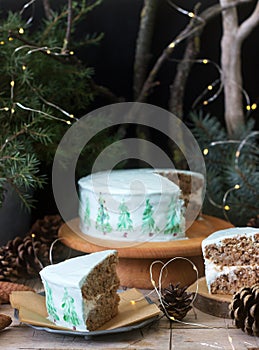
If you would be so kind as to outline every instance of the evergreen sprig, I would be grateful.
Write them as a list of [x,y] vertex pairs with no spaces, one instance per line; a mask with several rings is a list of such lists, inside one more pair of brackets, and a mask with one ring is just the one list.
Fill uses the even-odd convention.
[[74,38],[78,24],[84,19],[86,14],[100,4],[101,0],[97,0],[90,3],[86,1],[72,1],[73,13],[69,43],[66,39],[68,24],[67,14],[68,10],[66,6],[51,12],[49,19],[42,18],[40,22],[31,29],[20,12],[9,12],[7,17],[0,21],[0,121],[1,125],[0,138],[0,206],[5,199],[5,193],[10,187],[16,191],[25,207],[30,209],[33,204],[32,189],[41,188],[47,179],[40,174],[40,161],[50,161],[55,152],[58,143],[72,121],[66,113],[80,117],[86,113],[95,96],[92,87],[93,68],[84,65],[71,53],[80,45],[96,44],[101,40],[102,35],[93,34],[81,39],[79,44]]
[[[223,217],[224,212],[234,225],[246,225],[248,219],[258,214],[259,210],[259,177],[258,156],[259,158],[257,135],[248,139],[244,144],[238,157],[237,152],[242,142],[247,136],[251,134],[254,124],[254,120],[249,120],[244,128],[240,130],[239,137],[233,137],[229,140],[225,129],[216,117],[207,114],[204,117],[201,111],[190,113],[190,118],[192,125],[191,129],[199,144],[202,150],[205,150],[205,158],[207,174],[207,190],[203,210],[208,213]],[[226,202],[224,204],[224,197],[229,190]],[[229,212],[224,209],[225,205],[229,206]],[[238,188],[233,188],[237,185]]]

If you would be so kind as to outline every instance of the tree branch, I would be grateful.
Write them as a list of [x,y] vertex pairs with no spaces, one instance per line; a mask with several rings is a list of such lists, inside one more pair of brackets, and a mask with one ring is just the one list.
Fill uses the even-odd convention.
[[160,56],[151,70],[145,82],[137,100],[139,102],[144,102],[149,94],[151,88],[154,84],[154,80],[157,74],[164,62],[166,60],[170,57],[174,50],[175,46],[184,40],[192,35],[198,30],[202,29],[208,20],[222,12],[222,9],[220,5],[216,5],[206,10],[199,16],[203,21],[203,23],[199,21],[191,21],[187,26],[164,50]]
[[49,2],[49,0],[43,0],[43,4],[45,15],[48,20],[51,20],[52,16],[51,8]]
[[239,41],[240,45],[243,41],[252,31],[259,23],[259,1],[258,1],[254,10],[250,17],[243,22],[239,27],[237,34],[237,40]]
[[238,1],[233,1],[226,6],[214,5],[205,10],[199,17],[203,20],[203,23],[199,22],[195,24],[191,22],[186,27],[171,43],[175,44],[172,46],[168,45],[157,60],[150,72],[137,99],[138,102],[144,102],[149,94],[151,89],[154,85],[158,85],[158,83],[153,83],[156,77],[158,72],[163,64],[165,60],[167,60],[173,52],[176,45],[177,45],[184,40],[203,28],[207,21],[226,10],[235,7],[240,4],[244,3],[251,2],[251,0],[236,0]]
[[[169,108],[170,112],[174,113],[178,118],[182,119],[183,115],[183,102],[185,90],[186,82],[188,78],[189,74],[194,62],[193,61],[196,57],[200,50],[199,38],[201,34],[202,28],[198,31],[192,36],[188,39],[183,58],[178,64],[176,74],[173,82],[170,87],[170,91]],[[198,3],[194,9],[194,13],[197,14],[200,3]],[[195,21],[195,19],[192,20]]]
[[138,33],[136,48],[134,67],[134,79],[133,88],[135,99],[138,96],[145,81],[147,74],[148,65],[150,58],[150,50],[152,41],[156,11],[158,6],[158,0],[145,0],[141,13],[140,27]]
[[72,0],[68,0],[67,13],[67,25],[66,34],[64,40],[63,49],[62,47],[61,53],[65,54],[69,45],[71,35],[72,19]]

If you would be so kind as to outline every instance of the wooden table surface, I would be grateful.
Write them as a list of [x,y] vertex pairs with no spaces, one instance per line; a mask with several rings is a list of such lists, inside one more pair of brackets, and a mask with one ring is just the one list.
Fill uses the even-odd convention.
[[[162,318],[158,321],[139,330],[130,332],[117,334],[84,338],[79,336],[70,336],[57,334],[53,334],[43,331],[36,330],[26,325],[22,325],[13,316],[13,309],[8,305],[0,305],[0,312],[10,315],[13,319],[11,326],[0,332],[0,349],[13,349],[30,350],[35,349],[39,350],[64,349],[76,350],[81,349],[103,349],[108,350],[117,349],[134,349],[149,350],[154,349],[173,350],[200,350],[204,349],[217,350],[223,349],[226,350],[259,350],[259,337],[248,336],[239,329],[234,328],[231,320],[215,317],[196,310],[197,319],[191,310],[184,320],[187,324],[170,323],[166,318]],[[194,323],[198,324],[196,327]]]

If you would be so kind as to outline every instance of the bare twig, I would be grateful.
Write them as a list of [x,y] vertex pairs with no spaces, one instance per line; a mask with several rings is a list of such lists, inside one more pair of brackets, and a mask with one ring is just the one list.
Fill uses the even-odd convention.
[[134,82],[133,87],[135,99],[138,96],[145,81],[147,74],[148,66],[150,58],[150,50],[152,41],[156,11],[158,6],[159,0],[145,0],[143,8],[141,12],[140,26],[137,39],[136,45],[136,49],[134,67]]
[[[236,7],[230,8],[222,13],[223,33],[221,43],[221,56],[222,78],[224,87],[225,109],[225,120],[227,129],[229,136],[238,136],[240,129],[245,122],[245,119],[242,99],[243,87],[241,67],[241,49],[244,39],[246,38],[259,22],[259,2],[258,0],[253,13],[241,24],[239,24],[237,9]],[[219,0],[222,7],[228,6],[231,2],[231,0]]]
[[67,15],[67,24],[66,35],[65,35],[63,47],[61,53],[63,53],[63,54],[67,52],[67,49],[69,45],[71,35],[72,19],[72,0],[68,0]]
[[237,40],[239,40],[241,42],[247,37],[258,24],[259,22],[259,0],[253,12],[249,18],[242,23],[239,27],[237,35]]
[[229,9],[233,8],[240,4],[249,2],[252,0],[239,0],[235,1],[229,1],[227,5],[223,6],[218,5],[214,5],[203,12],[199,17],[202,21],[196,21],[196,23],[190,22],[184,30],[174,39],[172,41],[164,50],[157,60],[150,72],[137,99],[138,102],[144,102],[149,94],[151,89],[154,85],[158,85],[154,81],[160,69],[165,61],[170,57],[174,50],[176,46],[184,40],[190,37],[203,28],[207,21],[219,14],[224,12]]
[[49,0],[41,0],[43,1],[43,5],[46,18],[49,20],[52,18],[52,13],[51,8],[49,2]]
[[[169,108],[170,112],[174,113],[178,118],[182,119],[183,115],[183,102],[186,83],[191,69],[193,65],[193,61],[199,52],[200,48],[199,38],[202,30],[202,27],[199,31],[195,32],[195,34],[188,39],[183,59],[178,63],[176,74],[173,83],[170,87],[170,91]],[[194,9],[194,13],[196,14],[200,5],[199,2]],[[191,21],[195,21],[194,17]]]

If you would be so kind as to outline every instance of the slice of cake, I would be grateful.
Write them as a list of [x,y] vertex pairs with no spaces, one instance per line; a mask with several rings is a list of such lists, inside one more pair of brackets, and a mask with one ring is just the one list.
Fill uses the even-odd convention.
[[202,243],[202,250],[205,263],[205,274],[209,292],[213,294],[233,294],[238,291],[241,287],[245,286],[250,287],[254,284],[259,282],[259,230],[255,228],[247,227],[241,228],[233,228],[217,231],[206,238]]
[[46,296],[46,305],[49,317],[49,320],[60,326],[76,330],[87,331],[92,331],[97,329],[116,315],[118,311],[119,296],[117,294],[117,289],[119,285],[119,279],[116,272],[116,265],[118,261],[118,255],[116,250],[107,250],[70,259],[63,262],[45,267],[40,273],[44,287]]

